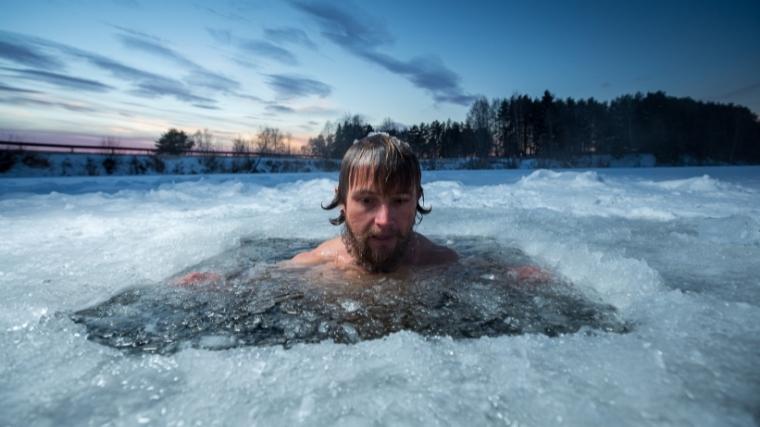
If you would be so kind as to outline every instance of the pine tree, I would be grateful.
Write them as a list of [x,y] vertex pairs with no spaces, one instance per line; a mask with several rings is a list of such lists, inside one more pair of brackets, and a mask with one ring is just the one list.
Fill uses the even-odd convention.
[[191,150],[194,144],[193,139],[189,138],[185,132],[172,128],[161,136],[155,143],[156,149],[156,154],[167,154],[180,155],[187,151]]

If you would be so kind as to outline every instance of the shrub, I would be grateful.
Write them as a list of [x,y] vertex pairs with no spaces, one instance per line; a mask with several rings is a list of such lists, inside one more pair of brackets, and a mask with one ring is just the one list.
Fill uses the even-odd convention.
[[264,163],[268,168],[270,173],[275,173],[280,172],[280,163],[272,160],[268,160]]
[[47,158],[43,156],[33,153],[26,153],[22,158],[22,163],[31,168],[38,168],[40,169],[45,168],[49,168],[50,164]]
[[256,164],[251,157],[247,157],[243,162],[241,169],[241,171],[249,173],[255,173],[257,165]]
[[490,162],[485,158],[472,157],[463,164],[463,169],[491,169]]
[[183,164],[182,162],[176,162],[172,171],[172,174],[179,175],[181,175],[185,173],[184,169]]
[[99,175],[99,172],[97,164],[92,158],[88,157],[86,160],[85,165],[85,170],[89,176],[95,176]]
[[157,156],[152,156],[152,166],[154,170],[158,173],[164,173],[166,166],[162,159]]
[[300,169],[301,163],[298,162],[293,160],[281,160],[281,165],[280,172],[286,173],[287,172],[298,172]]
[[217,156],[207,155],[202,157],[198,160],[200,164],[203,168],[203,173],[213,173],[217,171],[220,167],[220,163]]
[[340,167],[340,163],[333,159],[327,159],[316,162],[317,166],[320,170],[326,171],[328,172],[339,171]]
[[66,176],[70,175],[70,171],[74,168],[69,158],[65,158],[61,163],[60,167],[61,169],[61,175]]
[[129,163],[129,173],[133,175],[140,175],[145,173],[148,167],[136,156],[132,156],[132,157]]
[[241,166],[242,166],[237,160],[233,159],[231,163],[230,170],[231,173],[239,173],[241,170]]
[[11,169],[15,165],[16,159],[16,153],[12,151],[0,151],[0,173],[4,173]]
[[110,175],[114,172],[118,165],[118,160],[113,156],[108,156],[102,161],[102,165],[107,174]]

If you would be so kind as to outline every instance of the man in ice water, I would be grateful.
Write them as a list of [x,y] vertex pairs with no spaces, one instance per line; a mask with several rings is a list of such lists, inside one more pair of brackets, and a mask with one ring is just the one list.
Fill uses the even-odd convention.
[[[313,266],[322,265],[362,271],[369,273],[389,273],[405,268],[420,266],[451,263],[458,259],[457,253],[446,247],[438,245],[413,230],[416,220],[432,210],[423,206],[424,200],[419,162],[407,143],[383,133],[374,133],[356,142],[348,150],[342,159],[338,185],[333,199],[324,209],[339,208],[340,214],[329,221],[334,225],[344,225],[341,236],[325,241],[313,250],[301,253],[284,264],[294,266]],[[223,280],[219,274],[208,272],[195,272],[184,276],[176,282],[180,286],[191,286]],[[531,281],[545,281],[550,277],[536,266],[524,266],[513,269],[518,280]]]
[[335,226],[343,224],[342,235],[327,241],[312,250],[298,254],[290,262],[297,265],[313,265],[326,264],[341,268],[357,268],[368,273],[388,273],[407,267],[449,263],[457,260],[458,256],[453,250],[436,244],[413,230],[414,223],[432,210],[423,206],[424,196],[421,184],[421,170],[418,160],[407,143],[383,133],[374,133],[356,142],[348,149],[342,160],[338,186],[333,199],[324,209],[339,208],[340,214],[329,221]]

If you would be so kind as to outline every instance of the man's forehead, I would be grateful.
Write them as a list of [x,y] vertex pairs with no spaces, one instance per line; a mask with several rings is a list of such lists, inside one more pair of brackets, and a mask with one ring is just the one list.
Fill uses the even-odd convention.
[[406,188],[398,184],[396,185],[382,185],[375,183],[357,183],[356,185],[352,185],[349,189],[349,194],[356,194],[360,193],[375,194],[394,195],[401,194],[410,195],[414,193],[413,185]]
[[356,167],[351,170],[347,176],[348,192],[353,194],[357,191],[388,195],[391,194],[416,194],[415,180],[409,170],[390,172],[382,168],[366,167]]

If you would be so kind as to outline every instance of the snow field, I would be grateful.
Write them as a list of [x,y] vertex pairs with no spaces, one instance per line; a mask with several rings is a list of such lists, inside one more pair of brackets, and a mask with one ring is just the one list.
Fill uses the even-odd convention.
[[757,422],[760,390],[760,278],[760,167],[561,171],[425,171],[425,202],[434,208],[417,229],[443,242],[462,236],[494,236],[506,245],[521,248],[540,265],[568,279],[589,296],[614,305],[635,327],[630,334],[581,333],[554,338],[534,334],[458,341],[446,338],[426,339],[408,331],[350,346],[333,344],[298,345],[291,349],[247,347],[221,351],[185,350],[170,356],[129,356],[86,340],[81,328],[62,314],[102,301],[127,286],[153,283],[231,247],[245,235],[326,239],[338,231],[326,221],[335,214],[318,208],[331,197],[337,174],[297,174],[197,177],[39,178],[0,180],[0,288],[4,291],[0,321],[0,424],[94,424],[227,425],[344,425],[369,424],[462,425],[580,425],[613,423],[621,425],[752,425]]

